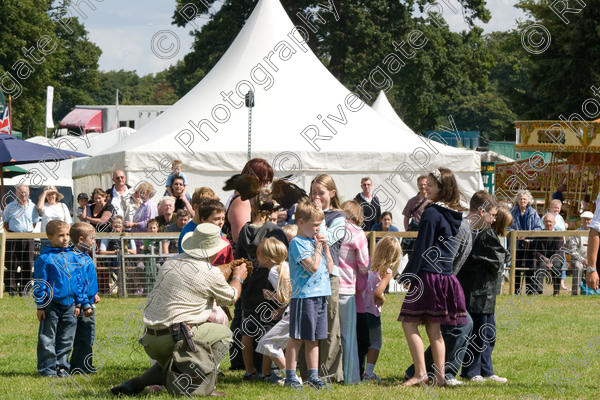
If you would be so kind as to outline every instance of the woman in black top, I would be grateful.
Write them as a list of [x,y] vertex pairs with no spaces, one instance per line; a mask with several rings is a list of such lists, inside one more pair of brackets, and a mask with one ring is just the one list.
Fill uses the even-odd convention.
[[111,203],[107,203],[107,194],[102,188],[96,188],[92,193],[92,197],[93,203],[90,217],[86,213],[86,209],[84,209],[80,219],[89,223],[94,226],[97,232],[107,232],[111,231],[111,226],[110,221],[114,213],[114,208]]

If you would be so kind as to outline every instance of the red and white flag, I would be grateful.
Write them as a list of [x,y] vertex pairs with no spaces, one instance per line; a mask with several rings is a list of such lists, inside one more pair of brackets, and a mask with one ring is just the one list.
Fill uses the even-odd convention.
[[6,106],[8,107],[4,107],[4,109],[1,115],[0,116],[0,133],[11,134],[11,123],[10,106]]

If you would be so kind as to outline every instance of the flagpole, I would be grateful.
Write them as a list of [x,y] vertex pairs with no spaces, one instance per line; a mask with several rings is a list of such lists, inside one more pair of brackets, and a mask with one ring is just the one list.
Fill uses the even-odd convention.
[[115,125],[116,123],[115,129],[117,129],[120,127],[119,118],[119,90],[117,87],[116,92],[116,102],[115,100],[116,107],[115,112],[116,118]]
[[9,95],[9,134],[12,135],[12,127],[13,123],[12,118],[12,97],[13,96]]
[[47,129],[50,128],[54,128],[54,124],[52,116],[53,104],[54,91],[54,87],[52,86],[47,86],[46,91],[47,89],[46,96],[46,111],[45,132],[45,136],[47,139]]
[[[5,205],[4,202],[5,191],[4,182],[4,165],[0,163],[0,195],[2,196],[0,202],[0,209],[3,210]],[[0,268],[4,267],[0,264]]]
[[248,109],[248,160],[252,159],[251,152],[251,146],[252,142],[251,138],[252,124],[252,110],[255,104],[254,92],[250,89],[247,93],[245,97],[245,104]]

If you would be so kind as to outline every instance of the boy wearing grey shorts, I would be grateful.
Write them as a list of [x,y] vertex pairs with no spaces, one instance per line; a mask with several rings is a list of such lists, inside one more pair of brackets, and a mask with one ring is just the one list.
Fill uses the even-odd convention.
[[300,383],[296,375],[297,354],[303,343],[305,347],[305,356],[308,368],[308,383],[319,389],[325,388],[326,384],[318,377],[318,340],[327,338],[327,296],[331,295],[329,275],[333,267],[333,263],[325,235],[319,234],[320,225],[324,217],[324,213],[306,198],[297,205],[295,216],[298,227],[298,234],[289,244],[289,259],[290,277],[292,285],[292,293],[290,305],[290,337],[286,353],[286,386],[299,387]]

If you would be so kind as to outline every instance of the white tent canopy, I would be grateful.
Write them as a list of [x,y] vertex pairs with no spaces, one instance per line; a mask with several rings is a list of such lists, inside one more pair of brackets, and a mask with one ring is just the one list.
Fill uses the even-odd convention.
[[511,158],[493,151],[486,151],[484,152],[478,152],[480,153],[480,157],[482,162],[496,162],[505,163],[514,162],[515,160]]
[[395,111],[384,92],[381,90],[372,106],[372,108],[376,111],[381,115],[390,121],[398,125],[404,130],[413,134],[416,133],[409,127],[404,122]]
[[248,124],[248,110],[243,104],[243,97],[250,86],[255,90],[256,104],[253,109],[252,130],[252,156],[264,158],[272,163],[278,177],[293,172],[298,178],[297,183],[307,189],[311,179],[319,173],[327,172],[335,179],[341,196],[348,201],[360,190],[360,177],[370,176],[384,209],[390,209],[398,218],[406,201],[416,193],[415,182],[418,175],[439,166],[448,166],[454,171],[465,194],[469,194],[482,187],[479,156],[474,152],[448,147],[415,135],[402,134],[394,124],[363,103],[332,76],[304,42],[301,35],[277,0],[261,0],[230,47],[213,69],[188,93],[162,115],[104,154],[73,162],[74,187],[79,191],[108,186],[114,168],[124,168],[127,172],[130,185],[145,180],[159,187],[163,185],[168,171],[161,171],[160,163],[166,159],[181,159],[190,188],[209,185],[224,199],[225,194],[221,189],[226,178],[240,171],[247,160]]

